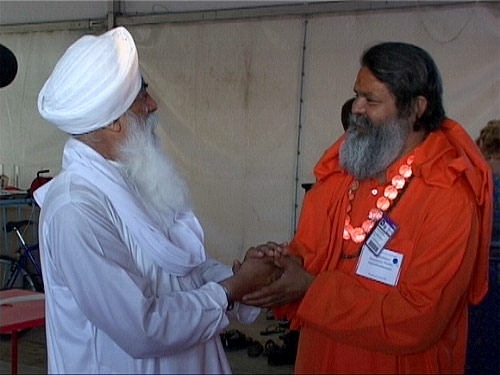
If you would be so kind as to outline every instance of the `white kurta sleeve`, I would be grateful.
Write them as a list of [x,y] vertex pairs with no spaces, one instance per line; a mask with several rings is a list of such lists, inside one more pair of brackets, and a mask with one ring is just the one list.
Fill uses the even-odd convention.
[[142,275],[116,228],[116,218],[111,207],[74,202],[61,206],[45,227],[45,235],[46,251],[53,268],[68,287],[78,306],[90,322],[105,333],[132,357],[139,358],[157,357],[181,351],[212,338],[227,326],[228,320],[225,311],[227,301],[220,285],[210,281],[198,289],[186,291],[176,291],[163,295],[154,295],[151,278]]

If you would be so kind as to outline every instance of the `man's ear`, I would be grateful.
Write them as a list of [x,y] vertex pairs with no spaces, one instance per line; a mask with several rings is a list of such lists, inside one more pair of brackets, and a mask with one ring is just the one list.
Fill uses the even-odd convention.
[[120,119],[114,120],[111,124],[104,128],[110,131],[118,133],[122,131],[122,125],[120,121]]
[[414,111],[415,109],[416,119],[418,119],[423,115],[427,108],[428,102],[426,98],[420,95],[416,97]]

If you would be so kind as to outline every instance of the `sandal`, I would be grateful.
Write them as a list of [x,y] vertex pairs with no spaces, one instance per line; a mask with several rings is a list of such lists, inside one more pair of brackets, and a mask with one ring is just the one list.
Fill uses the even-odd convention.
[[279,347],[273,340],[268,340],[267,342],[266,340],[264,351],[264,356],[268,356],[272,353],[273,353],[280,348]]
[[299,331],[290,331],[289,333],[285,334],[283,338],[284,344],[280,347],[278,347],[268,355],[268,365],[271,366],[289,365],[295,363],[296,356],[297,352],[299,335]]
[[273,324],[266,327],[267,328],[263,331],[260,331],[260,335],[264,335],[265,336],[284,332],[284,327],[281,327],[280,324]]
[[284,344],[284,345],[280,347],[268,355],[268,365],[270,366],[291,365],[295,363],[296,355],[296,348]]
[[247,348],[249,344],[253,341],[251,338],[247,338],[245,334],[236,329],[233,329],[220,334],[221,341],[224,349],[229,351],[242,349]]
[[291,327],[290,326],[290,322],[286,319],[282,319],[278,321],[278,325],[283,329]]
[[247,349],[247,353],[249,357],[257,357],[262,353],[264,349],[261,343],[257,341],[253,341],[248,347]]

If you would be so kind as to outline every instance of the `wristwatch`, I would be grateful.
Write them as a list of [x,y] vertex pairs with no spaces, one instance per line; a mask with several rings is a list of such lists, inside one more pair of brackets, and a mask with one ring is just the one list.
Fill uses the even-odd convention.
[[231,294],[228,288],[225,286],[221,284],[219,284],[223,289],[226,295],[227,301],[227,306],[226,311],[230,311],[233,310],[234,306],[234,302],[231,296]]

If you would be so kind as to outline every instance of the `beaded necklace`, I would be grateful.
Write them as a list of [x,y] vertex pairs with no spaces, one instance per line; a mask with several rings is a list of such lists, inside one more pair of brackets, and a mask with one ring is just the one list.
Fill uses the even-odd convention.
[[[362,243],[378,221],[384,214],[389,212],[391,207],[402,194],[409,181],[413,174],[412,167],[414,156],[410,155],[404,164],[400,166],[399,173],[392,178],[390,183],[385,188],[382,196],[377,199],[375,208],[371,209],[368,214],[368,218],[358,227],[354,227],[351,222],[350,213],[352,209],[352,201],[354,200],[355,192],[359,186],[359,180],[353,181],[348,192],[348,202],[346,210],[346,216],[344,225],[343,236],[344,240],[351,240],[357,244]],[[342,259],[351,259],[359,256],[361,249],[354,254],[342,254]],[[374,188],[370,193],[374,196],[378,195],[378,189]]]

